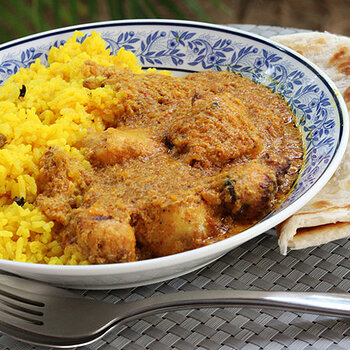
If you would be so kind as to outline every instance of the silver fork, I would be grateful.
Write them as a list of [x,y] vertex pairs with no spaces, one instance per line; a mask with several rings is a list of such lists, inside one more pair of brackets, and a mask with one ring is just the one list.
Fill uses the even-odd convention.
[[122,323],[154,313],[183,309],[209,307],[241,306],[271,308],[323,314],[333,316],[350,317],[350,296],[346,294],[340,294],[305,292],[261,291],[216,290],[206,290],[183,292],[157,296],[133,302],[122,302],[114,304],[89,299],[60,288],[54,287],[38,282],[7,275],[0,275],[0,332],[22,341],[34,344],[61,348],[81,346],[94,342],[115,327]]

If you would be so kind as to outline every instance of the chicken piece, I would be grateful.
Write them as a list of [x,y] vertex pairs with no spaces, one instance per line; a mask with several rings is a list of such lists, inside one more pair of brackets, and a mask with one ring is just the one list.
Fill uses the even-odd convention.
[[36,200],[37,205],[47,216],[51,220],[56,221],[64,225],[67,224],[70,212],[76,206],[81,190],[87,186],[90,181],[90,175],[88,170],[84,168],[81,162],[77,159],[71,156],[65,151],[55,146],[51,146],[43,156],[40,161],[40,175],[38,179],[38,190],[39,194]]
[[262,141],[256,132],[254,124],[250,120],[245,107],[241,104],[240,100],[232,98],[231,93],[225,92],[220,94],[207,93],[202,96],[197,94],[193,96],[191,114],[178,119],[172,126],[168,137],[171,144],[175,146],[176,151],[186,163],[207,168],[214,166],[222,166],[231,161],[243,156],[256,156],[262,150]]
[[222,202],[225,209],[232,215],[240,220],[245,221],[259,218],[271,209],[277,190],[277,179],[275,170],[270,167],[263,162],[258,160],[245,164],[234,167],[232,171],[225,178],[221,194]]
[[157,152],[161,149],[161,146],[154,141],[146,130],[140,129],[118,128],[118,129],[110,128],[103,132],[86,137],[79,143],[79,147],[84,147],[86,151],[88,159],[93,162],[97,162],[101,164],[111,165],[124,163],[133,158],[143,157],[147,157]]
[[72,243],[76,243],[84,256],[86,256],[89,262],[94,264],[124,262],[135,261],[136,257],[135,249],[136,243],[134,231],[129,222],[129,216],[113,215],[114,213],[104,209],[103,206],[95,205],[89,208],[75,210],[70,219],[69,224],[62,233],[66,240],[66,244]]
[[149,205],[142,213],[141,217],[136,220],[135,231],[136,236],[139,243],[144,246],[156,257],[169,255],[193,249],[204,245],[210,231],[207,211],[205,205],[199,200],[192,198],[161,205],[157,204]]

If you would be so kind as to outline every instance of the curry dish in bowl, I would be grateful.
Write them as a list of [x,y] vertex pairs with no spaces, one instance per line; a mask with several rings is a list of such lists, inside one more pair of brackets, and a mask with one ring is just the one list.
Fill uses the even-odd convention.
[[189,74],[183,79],[156,73],[136,74],[126,69],[106,68],[92,62],[86,62],[83,68],[85,78],[84,87],[91,90],[107,87],[123,94],[116,107],[105,112],[103,119],[107,128],[101,132],[88,134],[76,144],[92,166],[86,170],[80,161],[57,147],[50,147],[40,160],[37,205],[55,225],[64,245],[76,245],[90,263],[107,263],[124,262],[179,253],[218,241],[240,232],[258,221],[284,198],[293,185],[303,160],[302,141],[292,113],[284,100],[264,87],[231,72],[204,72]]

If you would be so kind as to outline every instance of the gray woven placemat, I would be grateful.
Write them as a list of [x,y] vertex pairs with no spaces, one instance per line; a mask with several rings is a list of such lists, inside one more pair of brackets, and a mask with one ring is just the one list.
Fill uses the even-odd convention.
[[[243,308],[216,308],[212,309],[190,310],[164,313],[144,318],[119,327],[96,342],[80,349],[105,350],[135,350],[142,349],[161,350],[170,348],[183,350],[198,349],[219,350],[238,349],[242,350],[317,349],[350,349],[350,320],[286,311]],[[88,296],[109,302],[128,301],[148,297],[155,294],[189,290],[230,288],[234,289],[269,290],[315,291],[348,292],[350,288],[350,241],[345,239],[318,247],[289,252],[287,256],[281,256],[274,233],[271,231],[238,247],[217,261],[200,270],[166,282],[132,289],[100,291],[80,291]],[[264,26],[241,25],[236,27],[266,36],[292,33],[296,30]],[[6,336],[0,336],[0,350],[5,349],[17,350],[44,349],[19,342]]]
[[[143,349],[160,350],[171,348],[185,350],[197,349],[220,350],[234,349],[251,350],[263,349],[267,350],[290,349],[350,349],[350,320],[286,311],[243,308],[214,308],[163,313],[137,320],[117,328],[95,343],[82,348],[97,350],[139,350]],[[123,300],[129,301],[151,296],[155,294],[189,290],[229,288],[247,290],[275,290],[348,292],[350,288],[350,241],[345,239],[319,247],[290,252],[286,257],[279,253],[276,237],[267,233],[238,247],[217,261],[200,270],[166,282],[130,289],[102,291],[80,291],[88,296],[113,303]],[[0,349],[14,349],[18,350],[45,349],[21,343],[6,336],[0,336]]]

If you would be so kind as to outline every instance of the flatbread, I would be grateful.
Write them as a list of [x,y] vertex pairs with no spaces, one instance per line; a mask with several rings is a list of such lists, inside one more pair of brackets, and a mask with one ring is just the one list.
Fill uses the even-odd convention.
[[[350,145],[349,143],[341,164],[331,179],[321,191],[311,201],[295,214],[277,227],[280,248],[282,254],[286,254],[288,249],[301,249],[326,243],[338,239],[350,236]],[[343,96],[350,111],[350,38],[327,33],[317,33],[313,32],[271,37],[276,41],[295,50],[319,66],[334,82]]]

